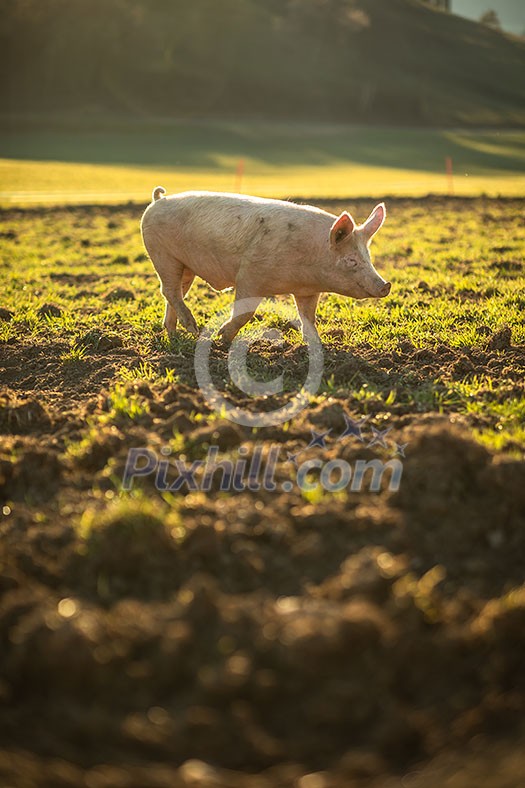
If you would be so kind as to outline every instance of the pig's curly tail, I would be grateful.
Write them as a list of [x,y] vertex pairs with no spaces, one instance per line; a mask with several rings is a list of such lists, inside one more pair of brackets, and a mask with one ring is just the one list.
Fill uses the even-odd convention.
[[158,200],[163,197],[163,196],[166,192],[166,191],[163,187],[159,186],[155,187],[152,193],[152,200],[153,202]]

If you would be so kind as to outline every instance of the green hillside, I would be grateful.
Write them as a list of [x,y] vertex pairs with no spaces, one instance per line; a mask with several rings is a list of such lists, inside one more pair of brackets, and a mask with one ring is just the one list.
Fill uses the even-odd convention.
[[9,113],[69,112],[95,114],[109,111],[141,116],[158,115],[169,117],[250,117],[399,124],[512,126],[525,124],[524,42],[414,0],[191,0],[21,0],[0,0],[0,65],[3,76],[2,111]]

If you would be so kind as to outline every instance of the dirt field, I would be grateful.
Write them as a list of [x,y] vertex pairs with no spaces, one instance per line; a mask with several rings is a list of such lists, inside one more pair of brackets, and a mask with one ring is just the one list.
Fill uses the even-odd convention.
[[[525,772],[525,452],[524,202],[519,200],[388,200],[389,217],[375,244],[377,268],[394,283],[390,299],[358,305],[326,296],[319,316],[325,363],[322,384],[308,406],[288,424],[253,429],[232,423],[211,408],[197,386],[193,362],[195,341],[183,332],[169,343],[161,334],[162,306],[156,279],[140,245],[138,206],[19,210],[1,212],[0,401],[0,783],[18,788],[286,787],[518,788]],[[219,490],[221,474],[214,475],[210,490],[180,488],[156,490],[154,473],[135,481],[131,493],[120,489],[129,449],[170,450],[169,461],[204,462],[211,446],[233,463],[275,450],[274,489]],[[265,411],[286,402],[304,375],[308,355],[289,319],[263,314],[257,325],[279,327],[285,340],[278,348],[262,334],[253,346],[248,367],[259,380],[284,373],[285,393],[253,400],[228,383],[225,390],[231,403]],[[297,465],[309,459],[347,462],[396,459],[403,468],[399,489],[390,489],[388,471],[379,489],[324,491],[314,468],[308,489],[296,484]],[[198,284],[188,298],[200,324],[231,299]],[[214,347],[210,362],[215,381],[228,380],[226,350]],[[365,200],[349,207],[362,220],[373,206]]]

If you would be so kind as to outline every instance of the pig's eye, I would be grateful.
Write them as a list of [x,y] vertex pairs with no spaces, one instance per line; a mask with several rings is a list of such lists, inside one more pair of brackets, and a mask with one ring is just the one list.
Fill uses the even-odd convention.
[[346,258],[345,261],[346,267],[350,269],[356,268],[358,264],[358,260],[355,258]]

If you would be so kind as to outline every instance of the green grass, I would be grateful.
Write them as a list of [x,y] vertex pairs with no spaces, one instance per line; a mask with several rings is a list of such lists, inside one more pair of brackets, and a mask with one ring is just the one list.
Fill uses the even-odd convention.
[[[345,197],[398,195],[417,196],[429,193],[449,193],[450,185],[446,175],[445,157],[451,157],[454,166],[453,191],[459,195],[523,195],[525,188],[525,133],[518,131],[491,132],[369,128],[342,125],[160,122],[90,131],[0,130],[0,204],[115,202],[131,200],[148,203],[153,185],[162,184],[171,192],[198,189],[237,191],[275,197]],[[240,183],[236,174],[240,159],[244,164],[244,175]]]
[[[525,277],[522,264],[524,247],[523,202],[482,199],[475,201],[454,200],[394,201],[388,204],[388,220],[372,246],[378,270],[394,284],[387,300],[358,302],[333,295],[322,296],[319,311],[319,331],[325,347],[325,368],[319,396],[347,399],[363,414],[378,409],[402,413],[455,413],[471,425],[472,434],[495,449],[522,452],[525,447],[523,371],[503,351],[488,353],[472,366],[462,360],[472,352],[484,352],[488,336],[505,326],[511,327],[513,346],[525,346]],[[3,236],[0,273],[1,306],[15,312],[11,321],[0,322],[0,344],[49,348],[51,366],[59,366],[67,382],[89,374],[94,360],[120,345],[123,355],[117,355],[107,405],[100,417],[100,427],[140,421],[149,414],[149,403],[134,389],[135,383],[194,384],[193,359],[195,340],[182,330],[169,340],[162,330],[163,306],[155,273],[142,249],[138,226],[140,211],[133,207],[112,209],[103,207],[0,212],[0,231]],[[296,359],[290,362],[268,342],[260,342],[248,361],[253,374],[261,380],[284,374],[285,390],[294,390],[302,368],[300,335],[288,320],[296,315],[288,307],[291,299],[282,298],[258,325],[258,330],[274,327],[282,331],[285,350]],[[188,303],[201,327],[231,303],[232,293],[212,294],[206,284],[198,281],[189,293]],[[344,205],[362,220],[373,204],[369,201]],[[38,312],[44,303],[57,305],[61,314],[51,317]],[[107,295],[125,286],[129,300],[110,300]],[[346,371],[355,355],[367,363],[364,369]],[[431,356],[415,363],[409,357],[418,351],[430,350]],[[403,359],[383,367],[383,358]],[[173,359],[168,369],[158,360]],[[337,212],[343,203],[325,206]],[[235,397],[233,383],[226,390]]]

